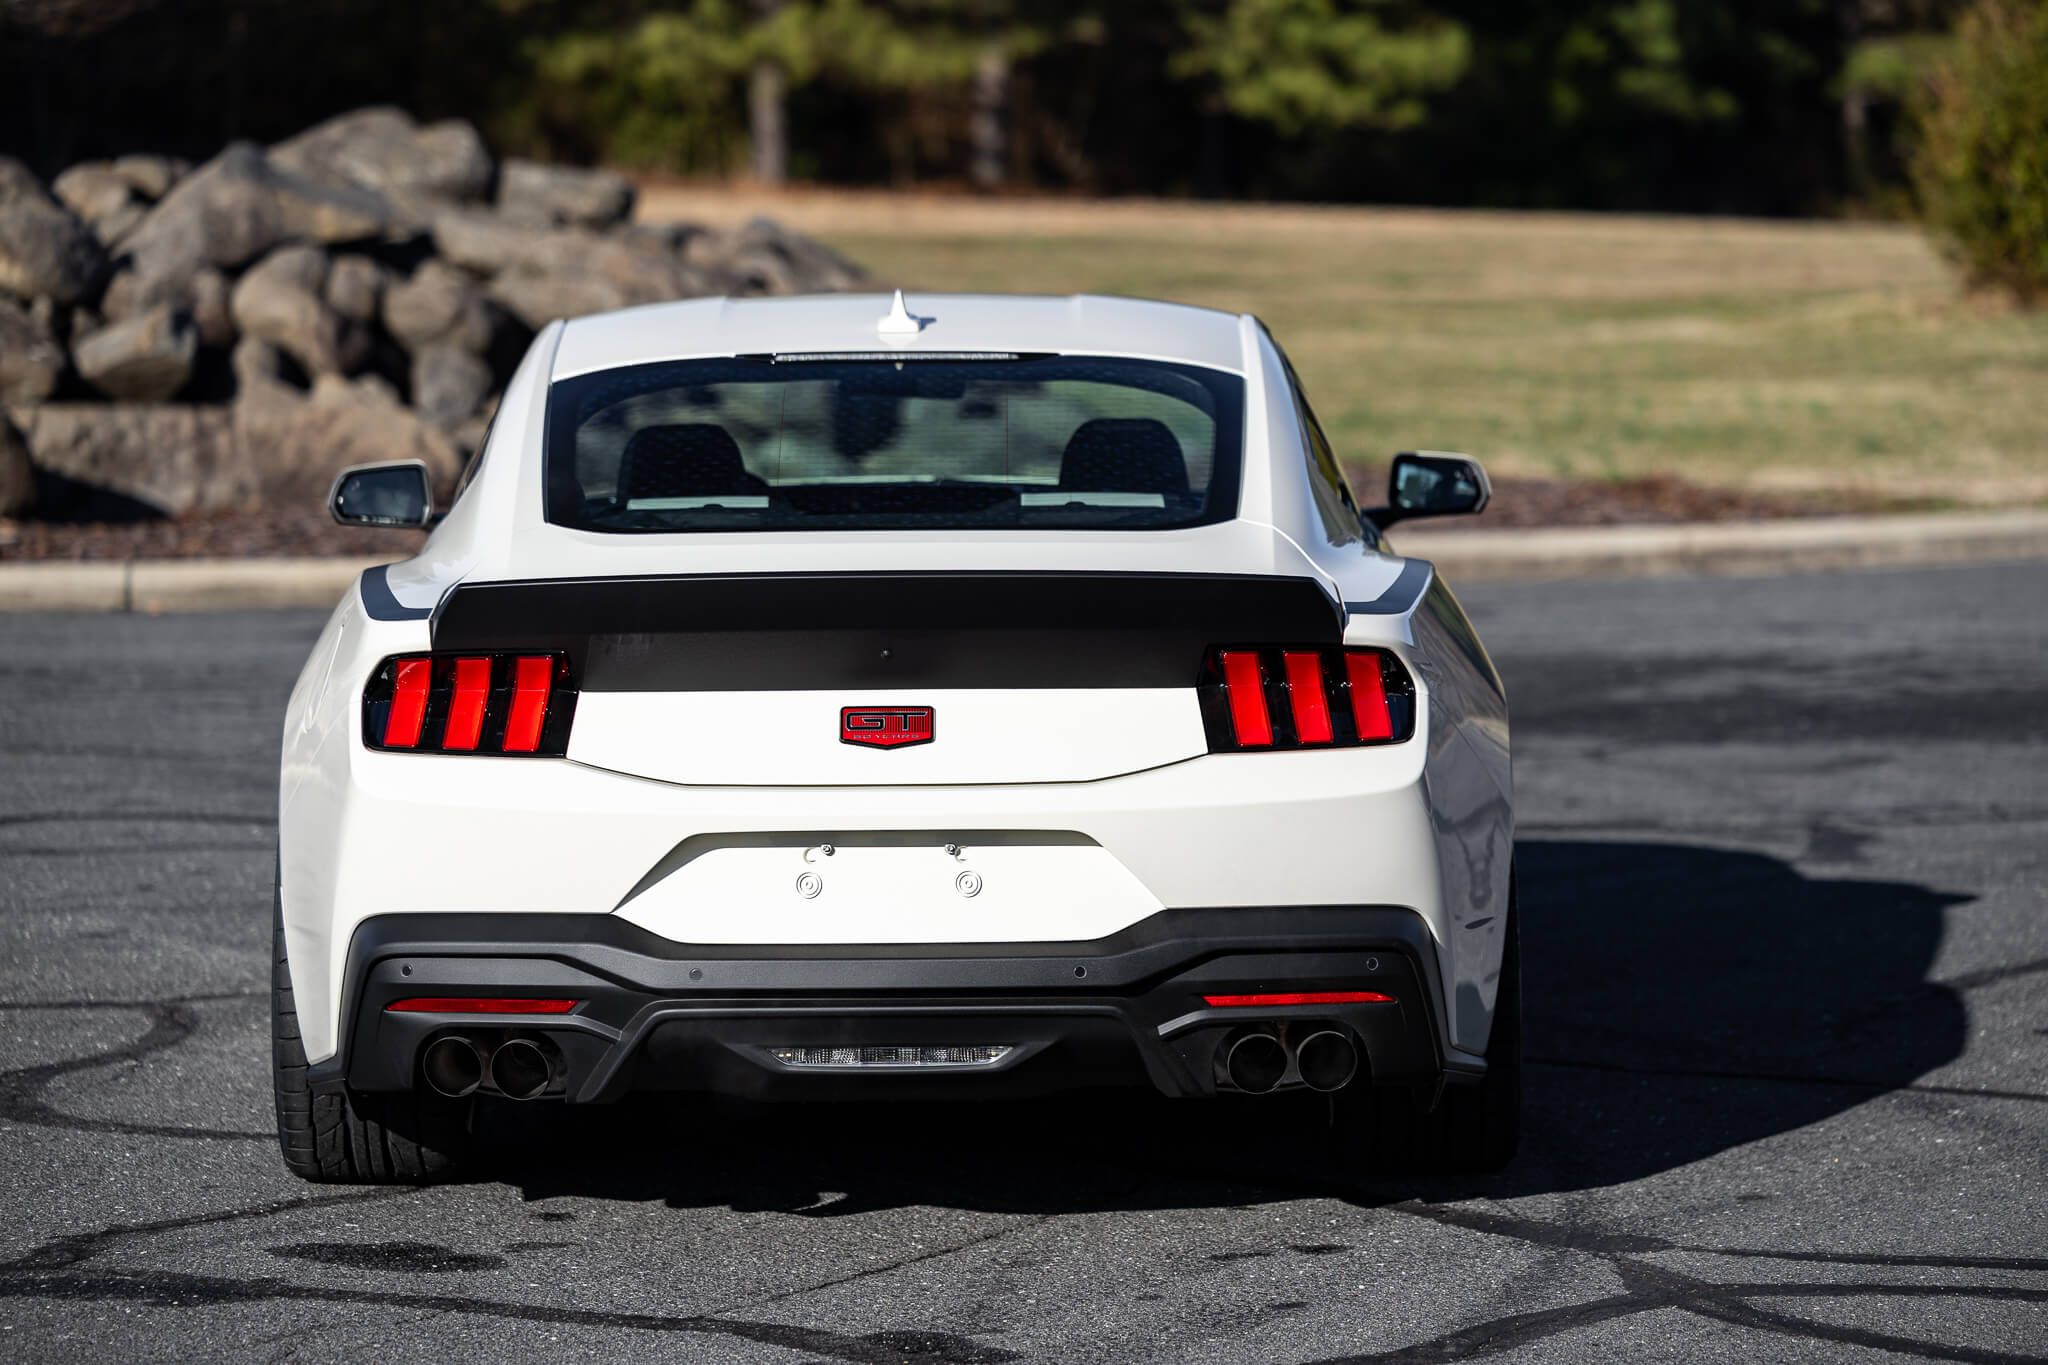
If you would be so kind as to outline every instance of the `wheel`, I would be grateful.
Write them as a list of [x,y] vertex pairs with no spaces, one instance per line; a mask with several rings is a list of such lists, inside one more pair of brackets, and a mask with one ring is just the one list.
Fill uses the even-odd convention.
[[273,1075],[277,1130],[284,1163],[295,1175],[319,1183],[423,1183],[452,1173],[466,1140],[465,1107],[430,1094],[315,1094],[310,1091],[307,1063],[297,1019],[283,931],[280,896],[274,910],[273,990],[272,995]]
[[1333,1096],[1332,1124],[1342,1164],[1364,1173],[1481,1173],[1499,1170],[1511,1161],[1519,1146],[1522,1054],[1522,1026],[1519,921],[1512,879],[1500,978],[1484,1079],[1476,1084],[1421,1088],[1353,1086]]

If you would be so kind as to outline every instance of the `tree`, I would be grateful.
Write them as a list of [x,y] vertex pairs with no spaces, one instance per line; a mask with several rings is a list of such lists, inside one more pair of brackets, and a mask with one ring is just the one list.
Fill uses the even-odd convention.
[[2048,0],[1982,0],[1960,20],[1951,54],[1937,65],[1922,101],[1919,149],[1912,163],[1925,221],[1950,241],[1976,282],[2006,286],[2025,302],[2048,298]]
[[1173,75],[1209,83],[1220,105],[1241,118],[1267,123],[1285,135],[1362,126],[1397,128],[1418,124],[1425,114],[1424,96],[1454,85],[1466,67],[1470,46],[1465,28],[1400,0],[1228,0],[1222,4],[1190,4],[1185,19],[1188,45],[1168,63]]

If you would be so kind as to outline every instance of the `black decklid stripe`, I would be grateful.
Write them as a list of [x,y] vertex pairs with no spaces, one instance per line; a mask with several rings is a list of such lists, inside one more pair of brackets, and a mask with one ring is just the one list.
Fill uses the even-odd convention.
[[435,650],[563,649],[573,656],[583,691],[704,690],[791,690],[857,687],[1124,687],[1193,686],[1206,648],[1216,642],[1335,644],[1341,639],[1341,607],[1313,580],[1305,577],[1209,574],[983,572],[711,575],[490,582],[461,585],[445,599],[432,624]]

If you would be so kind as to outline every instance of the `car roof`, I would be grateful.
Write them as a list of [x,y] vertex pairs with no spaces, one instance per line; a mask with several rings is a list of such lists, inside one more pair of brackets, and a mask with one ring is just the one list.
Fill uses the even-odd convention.
[[920,293],[906,290],[907,313],[920,321],[916,333],[877,330],[894,305],[889,294],[848,294],[746,299],[708,298],[627,309],[568,320],[555,355],[552,380],[664,359],[796,352],[865,353],[991,351],[1105,354],[1176,361],[1242,373],[1246,365],[1248,318],[1215,310],[1155,301],[1083,295],[1065,297]]

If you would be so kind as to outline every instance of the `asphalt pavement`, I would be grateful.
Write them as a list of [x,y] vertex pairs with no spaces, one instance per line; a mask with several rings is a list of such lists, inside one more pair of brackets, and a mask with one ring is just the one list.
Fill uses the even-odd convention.
[[1314,1105],[1271,1100],[1195,1105],[1093,1095],[1017,1105],[781,1107],[652,1103],[568,1115],[508,1106],[483,1179],[425,1190],[302,1185],[280,1166],[269,1109],[266,982],[277,744],[283,701],[320,614],[0,616],[0,1360],[233,1360],[1149,1361],[2048,1361],[2048,564],[1790,577],[1475,586],[1463,595],[1509,682],[1515,725],[1529,1050],[1525,1151],[1504,1175],[1468,1180],[1346,1180],[1319,1158]]

